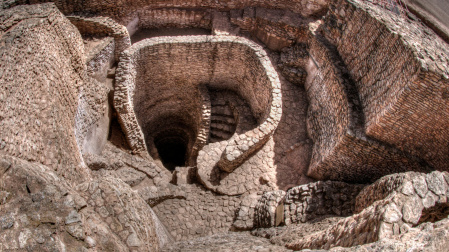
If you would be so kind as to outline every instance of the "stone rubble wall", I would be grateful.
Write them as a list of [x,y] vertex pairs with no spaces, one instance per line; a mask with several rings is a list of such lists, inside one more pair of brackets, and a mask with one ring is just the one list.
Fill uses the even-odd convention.
[[212,9],[198,10],[174,9],[163,8],[163,9],[144,8],[138,11],[137,18],[137,29],[181,28],[201,28],[211,30],[214,35],[237,35],[240,30],[248,31],[252,34],[269,48],[273,50],[279,50],[285,47],[289,46],[298,41],[304,42],[307,38],[307,24],[311,18],[305,18],[299,14],[294,13],[288,10],[270,9],[259,7],[251,7],[243,9],[236,9],[221,12]]
[[154,211],[171,235],[176,241],[183,240],[220,233],[227,233],[231,228],[236,210],[240,204],[240,199],[236,197],[217,195],[209,191],[204,191],[200,186],[192,184],[193,185],[184,185],[182,189],[185,193],[185,199],[178,198],[168,199],[152,207]]
[[[67,15],[76,12],[96,13],[100,15],[113,17],[126,23],[133,19],[136,11],[143,8],[152,9],[174,8],[187,9],[204,9],[209,8],[219,10],[242,9],[248,7],[261,7],[279,9],[288,9],[296,13],[300,13],[304,16],[319,16],[324,14],[328,5],[328,1],[324,0],[301,1],[297,0],[292,1],[286,0],[243,0],[226,0],[222,1],[206,0],[177,0],[173,1],[145,0],[122,0],[111,2],[103,0],[101,1],[91,1],[55,0],[54,2],[63,13]],[[30,0],[30,4],[45,2],[50,0]]]
[[254,210],[254,227],[262,227],[264,228],[278,226],[283,220],[283,215],[284,209],[283,209],[286,192],[281,190],[277,191],[265,192],[258,200]]
[[242,134],[256,127],[257,127],[257,120],[253,115],[250,107],[248,103],[239,95],[233,92],[226,90],[209,90],[211,96],[214,100],[214,105],[224,105],[229,104],[233,111],[234,115],[237,119],[236,122],[236,126],[235,133]]
[[336,54],[333,47],[319,34],[310,33],[309,46],[309,59],[306,68],[308,73],[305,86],[309,101],[307,129],[314,143],[313,151],[309,168],[308,175],[316,179],[329,179],[363,183],[374,180],[392,172],[401,172],[409,170],[420,170],[424,171],[427,167],[422,167],[420,160],[407,154],[369,138],[363,133],[363,117],[360,106],[360,101],[354,88],[354,84],[347,74],[345,67]]
[[83,165],[80,150],[76,141],[75,120],[81,88],[86,84],[86,70],[83,41],[78,31],[58,10],[53,4],[43,4],[30,6],[19,6],[3,11],[0,16],[0,44],[4,45],[0,48],[0,56],[3,63],[0,67],[0,126],[0,151],[26,160],[39,162],[52,168],[60,175],[70,180],[79,181],[86,179],[89,175],[88,169]]
[[[106,143],[109,132],[110,116],[110,109],[108,97],[113,88],[111,80],[107,80],[108,75],[108,71],[114,64],[120,51],[120,47],[130,47],[129,38],[125,28],[125,33],[120,33],[122,26],[107,18],[87,18],[79,16],[69,16],[68,18],[78,29],[83,37],[90,36],[106,36],[98,45],[88,51],[85,51],[87,68],[86,71],[88,78],[79,96],[79,104],[75,120],[76,124],[77,142],[81,149],[82,153],[93,153],[100,154]],[[128,45],[126,45],[126,39],[128,39]]]
[[[255,226],[255,212],[256,206],[260,205],[259,204],[259,199],[263,196],[256,193],[252,193],[244,196],[243,197],[241,201],[232,227],[239,231],[246,230],[250,230],[254,228]],[[271,220],[268,221],[271,223]]]
[[374,203],[374,202],[385,199],[386,197],[398,189],[404,182],[407,173],[397,173],[385,176],[380,179],[374,183],[370,185],[365,187],[357,196],[355,200],[355,207],[354,212],[357,213],[361,212],[361,211]]
[[426,222],[414,228],[410,228],[408,232],[388,238],[382,239],[375,242],[353,247],[335,247],[330,249],[331,252],[344,252],[367,251],[378,251],[401,252],[405,252],[417,250],[424,252],[446,252],[449,245],[448,239],[447,238],[449,234],[449,220],[447,218],[434,223]]
[[32,163],[10,156],[0,156],[0,163],[0,217],[1,228],[0,235],[1,248],[8,250],[28,250],[32,251],[59,250],[109,250],[126,251],[130,250],[141,251],[159,251],[158,235],[161,229],[156,230],[155,220],[150,207],[130,187],[120,180],[112,177],[106,177],[85,182],[73,188],[66,181],[49,168],[37,163]]
[[202,103],[201,110],[201,116],[197,119],[199,120],[198,125],[199,125],[198,134],[196,138],[195,142],[192,148],[192,152],[190,156],[191,160],[188,161],[188,163],[194,165],[199,152],[208,142],[210,130],[211,118],[211,99],[208,90],[205,85],[200,85],[199,90]]
[[355,206],[356,197],[364,186],[365,185],[359,185],[347,184],[343,182],[333,181],[318,181],[320,182],[311,183],[295,187],[288,190],[285,197],[284,210],[284,221],[286,225],[303,222],[302,223],[318,218],[331,215],[332,216],[349,216],[353,214]]
[[306,81],[307,73],[305,67],[309,58],[308,47],[307,43],[297,43],[296,45],[289,47],[285,48],[281,50],[280,57],[279,66],[282,72],[282,74],[290,83],[303,87]]
[[106,37],[101,43],[94,48],[87,52],[86,59],[87,71],[87,75],[90,76],[100,82],[105,82],[108,74],[108,70],[112,68],[115,61],[114,57],[115,53],[115,43],[113,37]]
[[108,139],[110,119],[110,109],[108,96],[113,87],[107,83],[107,72],[114,62],[114,39],[107,37],[87,55],[86,70],[87,76],[85,84],[80,91],[78,109],[75,117],[76,127],[76,134],[77,142],[83,154],[88,153],[94,153],[99,154],[103,149]]
[[[173,64],[173,57],[178,54],[182,60],[188,62],[171,67],[170,78],[186,78],[186,73],[189,73],[187,85],[197,85],[201,83],[206,83],[214,88],[227,88],[237,91],[249,103],[253,113],[262,122],[257,128],[235,137],[229,140],[222,159],[220,159],[221,168],[232,169],[236,167],[244,161],[246,157],[267,141],[269,136],[274,132],[281,115],[281,100],[280,85],[277,75],[264,51],[258,46],[245,39],[231,36],[221,37],[197,36],[188,36],[184,37],[164,37],[146,40],[132,47],[124,53],[118,69],[116,78],[117,84],[114,102],[129,143],[134,152],[144,154],[146,150],[145,141],[138,122],[149,122],[148,119],[137,119],[133,107],[140,102],[153,102],[141,97],[144,92],[137,93],[136,97],[130,96],[139,89],[145,87],[146,93],[154,91],[160,92],[163,88],[153,90],[146,86],[135,84],[144,83],[144,78],[138,78],[140,72],[135,68],[142,65],[140,59],[146,60],[167,58],[166,61],[158,62],[158,67],[164,69],[165,65]],[[163,75],[164,71],[160,70],[154,73],[152,80],[158,83],[164,83],[168,80]],[[191,57],[182,57],[186,52],[191,52],[201,51],[202,59],[188,59]],[[176,95],[187,95],[185,85],[175,86],[180,92]],[[243,64],[243,68],[234,68],[239,64]],[[193,100],[181,100],[192,104]],[[182,105],[183,109],[189,107],[186,103]],[[208,54],[204,52],[215,53],[205,58]],[[143,55],[155,55],[149,58]],[[152,115],[145,111],[147,117]],[[190,94],[188,98],[196,97]],[[245,55],[241,60],[240,55]],[[158,102],[159,106],[164,105]],[[233,70],[228,69],[232,66]]]
[[311,20],[288,10],[270,9],[259,7],[255,8],[251,7],[246,9],[230,10],[230,22],[245,31],[249,31],[252,34],[269,48],[276,51],[286,47],[290,46],[296,42],[304,42],[307,38],[307,23]]
[[141,29],[173,28],[195,28],[212,29],[212,19],[211,15],[209,11],[197,10],[175,9],[161,9],[147,8],[148,7],[138,10],[138,16],[139,20],[138,27]]
[[332,216],[349,216],[353,214],[355,206],[355,199],[364,186],[335,181],[319,181],[291,188],[287,192],[282,190],[266,192],[262,194],[253,193],[245,196],[242,199],[233,226],[239,230],[248,230],[254,228],[262,228],[275,227],[281,224],[290,225],[298,223],[304,223],[321,217]]
[[368,136],[397,147],[402,150],[420,157],[436,169],[449,169],[447,160],[449,149],[447,142],[449,135],[448,123],[449,117],[448,105],[449,69],[449,64],[447,56],[449,52],[448,45],[430,29],[413,20],[404,18],[365,1],[350,0],[338,0],[333,2],[324,22],[325,34],[336,46],[349,71],[351,77],[355,82],[361,102],[365,119],[364,128]]
[[108,95],[110,89],[95,79],[89,76],[86,80],[85,84],[81,90],[79,97],[77,111],[75,117],[75,125],[76,139],[81,152],[83,153],[100,153],[106,144],[109,131],[109,108]]
[[[99,35],[104,35],[113,37],[115,41],[114,58],[115,61],[118,61],[121,53],[126,49],[131,46],[130,36],[126,27],[114,21],[113,19],[105,17],[95,17],[71,16],[66,17],[77,27],[81,34],[85,35],[89,34],[98,36]],[[90,59],[90,57],[87,58]]]
[[[350,247],[378,241],[384,239],[390,239],[395,235],[402,235],[407,233],[413,227],[427,221],[434,221],[448,217],[440,214],[440,208],[448,207],[449,185],[449,174],[445,172],[436,171],[426,174],[413,172],[409,172],[395,177],[389,177],[380,180],[373,185],[366,188],[365,190],[377,190],[388,181],[392,183],[387,188],[394,188],[388,196],[375,202],[368,206],[370,199],[357,205],[363,204],[367,207],[359,213],[341,220],[328,229],[305,237],[298,241],[294,241],[287,244],[287,248],[298,250],[306,248],[311,249],[327,249],[338,246],[345,247]],[[359,201],[364,199],[365,192],[362,191]],[[402,184],[398,187],[397,183],[401,183],[402,180]]]

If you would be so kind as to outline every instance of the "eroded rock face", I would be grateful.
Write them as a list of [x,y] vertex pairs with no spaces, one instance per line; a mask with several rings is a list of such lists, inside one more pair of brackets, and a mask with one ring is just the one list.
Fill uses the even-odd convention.
[[[2,185],[1,192],[2,198],[0,216],[2,228],[1,241],[4,249],[19,249],[38,250],[53,249],[57,250],[89,248],[97,250],[115,250],[122,251],[132,249],[142,251],[156,251],[160,247],[156,229],[157,218],[144,200],[126,184],[119,179],[111,177],[105,177],[81,184],[73,188],[50,169],[40,164],[27,162],[16,158],[1,155],[1,162],[2,171],[1,176]],[[159,228],[159,233],[163,236],[165,231]],[[161,242],[166,242],[167,238],[161,238]]]
[[80,90],[86,81],[83,42],[78,31],[59,11],[53,3],[33,6],[20,6],[3,11],[0,16],[1,30],[1,45],[0,54],[2,59],[0,84],[2,88],[0,92],[0,124],[2,129],[0,133],[1,151],[26,160],[36,161],[52,168],[60,175],[71,180],[79,181],[88,177],[88,172],[82,164],[82,159],[75,137],[75,116],[77,109]]

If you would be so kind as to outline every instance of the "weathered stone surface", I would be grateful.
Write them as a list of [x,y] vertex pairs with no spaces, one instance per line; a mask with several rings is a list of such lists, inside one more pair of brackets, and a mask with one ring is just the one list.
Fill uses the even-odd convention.
[[[7,0],[0,4],[0,209],[0,250],[59,251],[157,251],[164,246],[169,251],[273,251],[319,249],[338,251],[447,251],[449,173],[437,171],[447,169],[447,146],[448,55],[447,44],[394,1],[392,6],[382,6],[383,2],[351,0],[273,1],[152,1],[58,1],[54,4],[34,4],[42,1]],[[270,239],[274,245],[244,233],[231,232],[255,229],[252,234]],[[370,186],[342,183],[374,182]],[[313,179],[331,179],[339,181],[317,181]]]
[[405,15],[397,15],[369,1],[341,0],[332,2],[329,12],[324,20],[326,36],[335,44],[357,88],[365,120],[364,128],[368,136],[390,144],[412,155],[420,157],[435,168],[444,170],[449,166],[447,159],[449,152],[449,147],[446,143],[449,135],[447,124],[449,119],[447,107],[447,99],[445,93],[449,84],[449,60],[445,55],[449,52],[447,43],[422,23]]
[[[443,173],[439,172],[434,172],[427,174],[410,172],[402,174],[388,176],[365,188],[363,190],[358,197],[358,206],[364,209],[359,213],[341,220],[336,223],[325,230],[309,235],[298,240],[289,242],[286,247],[294,249],[313,248],[329,249],[338,246],[347,247],[380,241],[384,239],[396,239],[398,235],[413,231],[414,229],[409,227],[429,221],[447,220],[447,213],[443,213],[433,207],[438,197],[433,198],[433,202],[425,199],[423,200],[415,193],[408,195],[402,193],[404,190],[408,192],[411,190],[403,188],[410,187],[411,181],[421,181],[429,176],[438,177],[443,177]],[[446,207],[446,202],[441,202],[442,208]],[[334,238],[335,233],[339,235],[339,239]],[[429,190],[429,196],[432,197],[432,193]],[[362,230],[373,230],[368,232]],[[376,244],[382,244],[381,241]]]
[[320,181],[320,182],[311,183],[291,188],[287,193],[285,199],[284,214],[285,224],[288,225],[301,222],[303,223],[325,216],[349,216],[354,212],[355,204],[355,200],[360,191],[363,187],[363,185],[352,185],[342,182],[328,181],[324,182]]
[[279,219],[278,215],[281,214],[283,215],[283,211],[281,212],[278,211],[278,208],[281,207],[283,208],[286,191],[273,191],[264,193],[258,201],[255,208],[254,213],[255,216],[254,227],[272,227],[277,226],[277,219]]
[[53,3],[39,5],[27,6],[18,6],[1,12],[0,19],[0,57],[3,63],[0,67],[0,119],[0,132],[1,150],[5,153],[27,160],[39,162],[52,168],[60,175],[75,181],[81,181],[89,176],[86,167],[82,165],[82,159],[80,150],[75,139],[75,117],[77,109],[79,91],[86,81],[84,58],[84,48],[81,36],[76,28],[59,11]]
[[428,187],[428,189],[437,195],[447,194],[446,193],[447,189],[447,185],[444,177],[442,173],[438,172],[432,172],[426,176],[426,180]]

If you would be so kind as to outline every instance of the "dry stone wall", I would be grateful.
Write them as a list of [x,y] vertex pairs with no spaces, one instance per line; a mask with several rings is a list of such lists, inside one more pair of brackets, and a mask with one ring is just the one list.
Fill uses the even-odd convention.
[[290,46],[296,42],[304,42],[307,38],[307,23],[311,20],[298,14],[294,13],[289,10],[272,9],[248,7],[250,8],[239,9],[230,11],[230,23],[237,26],[244,31],[248,31],[272,50],[278,50]]
[[105,35],[113,37],[115,42],[114,59],[116,61],[118,61],[120,53],[121,53],[126,49],[131,46],[130,36],[126,27],[116,22],[110,18],[100,17],[95,17],[71,16],[66,17],[77,27],[81,34],[86,35],[93,35],[98,36]]
[[[445,251],[449,227],[449,173],[436,171],[427,174],[415,172],[446,168],[449,150],[447,144],[448,54],[447,44],[417,21],[413,15],[399,16],[363,0],[332,0],[328,11],[328,0],[298,1],[237,1],[233,0],[215,1],[56,1],[56,5],[69,17],[65,18],[52,3],[12,7],[21,4],[31,4],[48,0],[9,0],[0,4],[0,165],[0,250],[158,251],[164,245],[170,250],[250,249],[256,251],[283,250],[240,233],[229,235],[229,231],[244,231],[264,227],[255,232],[291,249],[330,249],[334,251],[432,249]],[[158,146],[166,140],[171,143],[182,142],[187,149],[183,165],[168,167]],[[202,34],[210,32],[216,36],[159,37],[136,42],[143,38],[167,34],[181,35],[195,31]],[[387,176],[370,185],[347,184],[341,181],[368,182],[387,174],[415,170]],[[312,182],[313,178],[341,180]],[[113,98],[116,111],[108,103]],[[117,116],[124,132],[118,127]]]
[[212,18],[210,12],[201,10],[172,9],[162,8],[164,9],[156,9],[149,7],[138,10],[138,27],[141,29],[147,29],[170,28],[196,28],[211,29],[212,25]]
[[0,87],[0,125],[2,129],[0,133],[0,151],[27,160],[39,162],[53,168],[60,175],[71,180],[78,180],[88,177],[87,169],[82,164],[82,159],[75,135],[75,118],[81,86],[86,82],[83,42],[78,31],[58,10],[52,3],[32,6],[19,6],[2,12],[0,16],[1,29],[0,36],[2,46],[0,50],[0,55],[3,63],[0,67]]
[[305,237],[299,241],[294,241],[287,245],[288,248],[299,250],[304,248],[317,249],[328,249],[335,246],[348,247],[374,242],[384,239],[390,239],[395,235],[403,235],[410,231],[412,227],[427,221],[435,221],[447,218],[447,213],[443,214],[440,209],[448,206],[448,191],[449,173],[436,171],[427,174],[410,172],[395,177],[380,180],[364,190],[373,190],[381,188],[381,184],[389,184],[388,188],[394,188],[384,199],[378,199],[373,204],[365,191],[357,200],[359,206],[364,205],[366,208],[359,213],[339,221],[328,229]]
[[[139,0],[139,1],[122,0],[113,2],[103,1],[86,2],[78,1],[69,1],[63,0],[54,2],[64,14],[70,14],[76,12],[96,13],[99,15],[114,17],[121,20],[125,23],[127,23],[134,19],[136,10],[143,8],[153,9],[172,8],[187,9],[210,8],[219,10],[242,9],[246,7],[262,7],[280,9],[289,9],[294,12],[299,13],[305,16],[321,16],[326,10],[329,1],[323,0],[315,0],[306,2],[297,0],[292,1],[284,0],[277,0],[273,1],[261,0],[254,1],[246,0],[242,1],[236,0],[217,1],[209,0],[205,1],[201,0],[195,0],[183,1],[179,0],[167,2],[154,0],[148,1]],[[30,3],[32,4],[44,2],[48,2],[48,0],[31,0]]]
[[308,123],[307,128],[310,136],[315,143],[309,168],[308,175],[317,179],[327,179],[360,182],[372,181],[386,174],[415,169],[427,169],[421,166],[420,160],[367,137],[363,131],[363,116],[361,111],[359,98],[353,82],[350,78],[344,65],[333,47],[320,35],[311,33],[309,43],[309,61],[306,67],[308,74],[305,87],[307,92],[310,104],[308,114]]
[[[178,116],[189,116],[193,119],[183,119],[196,128],[194,118],[201,117],[201,110],[194,114],[201,106],[195,97],[199,97],[198,88],[187,88],[191,85],[207,84],[213,88],[231,89],[237,92],[249,103],[253,113],[261,122],[257,128],[232,138],[227,145],[220,163],[221,168],[230,171],[242,163],[247,156],[266,142],[275,129],[281,116],[281,100],[280,85],[277,75],[263,49],[245,39],[234,37],[222,37],[193,36],[189,37],[165,37],[147,40],[135,45],[124,54],[117,73],[117,89],[114,102],[131,147],[134,151],[141,154],[146,152],[145,141],[139,123],[147,132],[152,128],[146,128],[147,124],[151,126],[152,114],[145,110],[145,115],[139,116],[140,107],[159,107],[159,114],[163,114],[167,104],[173,105],[172,110],[189,110]],[[157,98],[161,98],[174,93],[179,99],[166,99],[165,102],[159,101],[156,106],[155,100],[145,98],[144,94],[159,92]],[[141,75],[147,65],[143,65],[140,59],[149,62],[158,63],[157,67],[149,69],[152,74]],[[152,83],[159,83],[158,89],[151,88],[144,79],[152,76]],[[201,52],[201,57],[193,59],[185,53]],[[162,94],[169,86],[173,88],[170,93]],[[229,69],[239,64],[245,67]],[[163,74],[170,68],[170,76]],[[146,92],[136,92],[142,88]],[[137,96],[131,96],[135,91]],[[174,80],[169,82],[167,78]],[[137,119],[133,107],[137,113]]]
[[358,1],[335,1],[325,19],[325,33],[336,46],[351,75],[355,82],[361,102],[365,119],[364,129],[367,135],[395,146],[400,149],[422,158],[436,169],[449,169],[447,160],[449,149],[446,143],[448,138],[448,107],[447,93],[449,73],[448,50],[447,44],[428,28],[416,21],[399,16],[366,2]]
[[113,88],[107,77],[108,70],[114,61],[114,43],[113,39],[108,37],[100,42],[95,48],[91,49],[86,60],[86,69],[87,77],[84,85],[80,90],[77,112],[75,117],[76,131],[76,139],[82,153],[100,153],[106,144],[109,131],[110,111],[108,96]]
[[318,181],[320,182],[311,183],[295,187],[287,191],[284,202],[284,221],[286,225],[302,222],[302,223],[325,216],[349,216],[353,214],[355,207],[355,199],[364,185],[354,185],[336,181]]
[[153,209],[161,221],[167,228],[172,237],[177,241],[190,239],[197,237],[205,236],[220,233],[227,233],[231,228],[235,212],[241,201],[236,197],[225,196],[217,195],[208,191],[204,191],[199,185],[186,185],[182,190],[185,191],[186,199],[168,199],[154,206]]

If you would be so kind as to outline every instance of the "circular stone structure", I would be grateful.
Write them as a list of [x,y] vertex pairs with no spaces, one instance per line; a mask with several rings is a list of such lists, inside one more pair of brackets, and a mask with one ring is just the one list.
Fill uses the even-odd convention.
[[165,152],[161,149],[172,148],[177,149],[176,165],[194,165],[199,151],[207,142],[210,113],[210,102],[207,97],[207,88],[221,89],[234,91],[247,101],[252,112],[258,123],[257,127],[240,135],[234,134],[227,142],[219,161],[210,166],[218,165],[221,170],[231,172],[267,141],[277,127],[281,117],[282,98],[279,78],[263,48],[245,38],[232,36],[180,36],[176,37],[160,37],[144,40],[133,45],[123,53],[117,70],[114,103],[128,142],[133,152],[148,157],[148,153],[155,159],[161,158],[163,163]]

